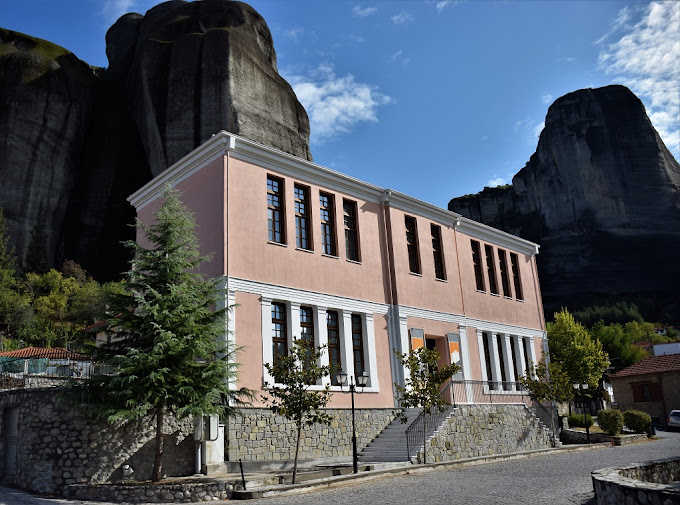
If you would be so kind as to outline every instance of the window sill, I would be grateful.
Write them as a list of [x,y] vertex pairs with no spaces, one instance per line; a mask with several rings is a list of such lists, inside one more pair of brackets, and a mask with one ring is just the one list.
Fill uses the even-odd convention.
[[446,283],[449,281],[446,279],[436,278],[434,279],[438,282]]
[[477,291],[476,289],[477,293],[486,294],[486,291],[485,290],[481,290],[477,289]]
[[410,270],[409,274],[417,277],[423,277],[422,273],[412,272]]
[[508,296],[504,296],[504,299],[509,300],[513,300],[513,298]]
[[306,249],[297,247],[294,249],[297,251],[299,251],[312,254],[314,253],[314,251],[310,249]]
[[326,253],[322,253],[322,256],[325,257],[338,260],[339,258],[339,256],[328,254]]
[[500,297],[500,295],[496,293],[491,293],[490,292],[491,296],[497,297]]
[[360,261],[348,259],[345,260],[349,263],[357,264],[358,265],[362,265],[362,262]]
[[524,299],[516,299],[517,302],[524,303]]
[[281,243],[269,240],[267,243],[273,245],[281,247],[286,247],[287,249],[288,245],[285,243]]

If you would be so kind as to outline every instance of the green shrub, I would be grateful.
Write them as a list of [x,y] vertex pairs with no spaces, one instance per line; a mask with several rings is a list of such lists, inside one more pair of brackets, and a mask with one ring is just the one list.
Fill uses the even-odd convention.
[[601,410],[597,412],[598,423],[601,429],[606,433],[613,436],[621,432],[623,427],[624,417],[622,413],[618,410],[612,409],[607,409],[605,410]]
[[651,423],[651,417],[645,412],[634,410],[628,410],[622,414],[625,426],[631,431],[639,433],[648,433]]
[[[584,414],[572,414],[568,416],[568,423],[570,427],[586,427],[584,420]],[[589,426],[593,426],[593,420],[591,415],[586,414],[585,419]]]

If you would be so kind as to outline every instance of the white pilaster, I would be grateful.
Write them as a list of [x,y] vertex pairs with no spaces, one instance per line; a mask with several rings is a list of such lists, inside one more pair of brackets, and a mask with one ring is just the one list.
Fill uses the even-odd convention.
[[519,378],[526,376],[526,362],[525,362],[523,349],[524,343],[524,338],[517,336],[512,337],[515,341],[515,354],[516,376]]
[[348,377],[354,377],[354,367],[351,320],[351,312],[345,310],[341,310],[339,316],[341,343],[341,350],[343,358],[344,370],[347,373]]
[[272,300],[261,296],[261,330],[262,344],[263,374],[263,382],[273,386],[274,380],[264,366],[265,363],[273,364],[272,322],[271,306]]
[[[319,364],[321,366],[328,366],[329,364],[328,335],[327,328],[327,307],[314,306],[314,330],[317,340],[316,345],[321,346],[325,346],[325,348],[322,352]],[[330,376],[322,377],[322,385],[330,384],[331,380]]]
[[367,358],[368,369],[369,377],[370,377],[368,386],[374,388],[378,388],[377,357],[376,352],[373,314],[365,314],[363,318],[364,332],[364,351],[368,355],[364,357]]
[[[466,381],[472,379],[470,359],[467,331],[467,326],[459,325],[460,347],[461,357],[462,379]],[[466,399],[468,403],[473,403],[474,399],[472,384],[466,383],[465,387]],[[482,368],[486,368],[483,365]]]
[[295,302],[287,302],[288,317],[287,320],[288,345],[289,353],[292,348],[294,340],[299,340],[301,337],[300,314],[300,304]]
[[478,346],[480,359],[480,367],[482,378],[482,380],[485,384],[485,389],[488,385],[488,381],[493,380],[487,376],[486,359],[486,355],[484,347],[484,338],[487,338],[481,330],[478,327],[476,330],[478,342]]
[[498,390],[502,389],[502,378],[501,371],[500,356],[498,347],[497,342],[497,333],[490,333],[488,337],[489,339],[489,349],[491,361],[492,380],[497,383],[496,389]]

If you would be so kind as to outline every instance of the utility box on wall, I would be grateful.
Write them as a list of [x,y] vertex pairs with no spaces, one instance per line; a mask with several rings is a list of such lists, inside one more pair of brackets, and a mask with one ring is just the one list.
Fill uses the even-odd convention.
[[194,440],[197,442],[216,441],[219,435],[219,417],[215,415],[209,416],[194,417]]
[[219,416],[215,415],[194,417],[194,439],[200,446],[200,456],[197,455],[197,462],[199,462],[200,472],[208,475],[224,471],[224,425],[219,423]]

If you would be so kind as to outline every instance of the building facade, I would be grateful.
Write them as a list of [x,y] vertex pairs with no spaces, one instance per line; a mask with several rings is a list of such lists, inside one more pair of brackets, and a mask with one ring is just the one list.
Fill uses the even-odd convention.
[[[296,338],[304,338],[329,347],[323,359],[343,369],[350,376],[366,372],[370,378],[363,394],[357,397],[357,408],[391,408],[397,405],[393,384],[403,384],[405,372],[393,354],[423,345],[439,350],[442,363],[458,362],[462,368],[457,379],[485,381],[491,391],[505,392],[534,363],[541,358],[546,336],[536,264],[537,245],[406,195],[381,188],[226,132],[221,131],[129,197],[143,223],[152,221],[167,184],[180,189],[182,201],[195,215],[202,252],[213,253],[213,260],[203,266],[203,274],[224,279],[227,296],[223,303],[235,307],[230,315],[228,339],[244,350],[237,360],[242,364],[238,384],[258,391],[272,381],[264,366],[286,352]],[[331,407],[347,408],[349,397],[334,394]],[[341,389],[328,378],[333,392]],[[460,396],[459,403],[473,402]]]

